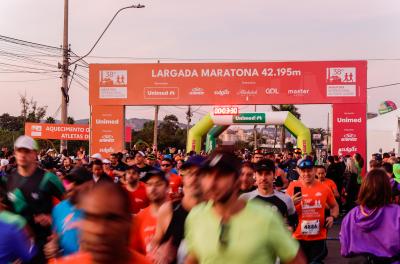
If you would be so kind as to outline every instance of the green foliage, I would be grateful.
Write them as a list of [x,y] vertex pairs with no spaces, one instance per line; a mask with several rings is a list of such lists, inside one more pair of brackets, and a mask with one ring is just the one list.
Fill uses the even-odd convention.
[[20,131],[10,131],[2,129],[0,129],[0,146],[4,146],[8,147],[8,149],[12,150],[13,148],[14,141],[22,134]]
[[24,126],[24,119],[21,117],[12,116],[7,113],[5,113],[0,116],[0,128],[1,130],[10,131],[22,131]]
[[74,118],[69,116],[67,119],[67,124],[74,124],[75,122]]
[[52,124],[54,124],[56,120],[52,117],[51,118],[50,116],[46,118],[45,123]]
[[[285,105],[272,106],[272,110],[275,111],[288,111],[293,114],[296,118],[300,119],[301,115],[298,111],[298,109],[295,105],[291,104],[283,104]],[[280,137],[281,135],[281,143],[282,149],[286,144],[285,145],[286,135],[286,130],[284,126],[280,126],[281,128]],[[277,135],[274,136],[277,137]],[[276,142],[276,137],[275,140]]]
[[38,123],[44,118],[46,114],[47,106],[39,106],[37,105],[37,101],[34,101],[32,97],[30,100],[25,96],[27,95],[20,95],[20,101],[22,109],[21,112],[21,117],[27,122],[31,122]]

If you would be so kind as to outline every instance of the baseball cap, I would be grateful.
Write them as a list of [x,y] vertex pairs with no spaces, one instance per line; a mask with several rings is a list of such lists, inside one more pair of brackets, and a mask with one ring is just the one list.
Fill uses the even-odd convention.
[[400,163],[395,163],[394,165],[393,163],[393,168],[394,180],[400,183]]
[[302,154],[302,150],[300,148],[296,148],[294,151],[295,154]]
[[257,172],[264,171],[270,171],[274,172],[275,170],[275,165],[273,161],[271,160],[260,160],[262,161],[258,161],[254,166],[254,170]]
[[38,150],[38,145],[36,141],[32,138],[28,136],[23,135],[19,137],[18,137],[14,144],[14,149],[16,149],[23,148],[31,150]]
[[189,168],[193,166],[200,167],[201,167],[203,162],[206,160],[205,157],[198,155],[192,155],[194,156],[190,156],[186,162],[181,166],[181,170],[184,170]]
[[141,178],[141,181],[145,182],[145,183],[150,179],[155,176],[159,177],[160,178],[164,181],[168,183],[168,179],[166,177],[165,173],[162,171],[157,169],[154,169],[147,171],[145,175]]
[[241,162],[239,158],[232,153],[227,151],[214,151],[209,157],[208,159],[207,159],[202,163],[201,170],[204,173],[215,169],[223,173],[234,173],[238,176],[240,172],[241,168]]
[[103,164],[111,164],[111,161],[107,159],[104,159],[102,160]]
[[298,168],[303,169],[310,169],[314,167],[313,161],[312,161],[308,159],[305,158],[298,160],[297,165]]
[[86,168],[82,167],[75,167],[77,168],[73,168],[65,177],[65,179],[78,185],[86,182],[92,180],[92,176],[88,170]]
[[145,157],[146,156],[143,151],[137,151],[136,154],[138,154],[142,156],[143,157]]
[[97,153],[93,154],[90,158],[102,160],[102,157],[100,153]]

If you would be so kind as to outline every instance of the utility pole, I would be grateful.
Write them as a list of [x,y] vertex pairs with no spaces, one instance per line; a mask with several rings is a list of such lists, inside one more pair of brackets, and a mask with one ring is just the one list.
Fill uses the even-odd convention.
[[187,127],[187,138],[189,133],[190,127],[191,119],[193,115],[193,112],[191,112],[191,107],[189,104],[188,109],[187,113],[186,111]]
[[[69,0],[64,0],[64,19],[63,42],[63,53],[62,76],[62,85],[61,89],[62,93],[61,104],[61,123],[66,125],[68,116],[68,108],[67,110],[69,100],[68,91],[68,87],[69,65],[69,55],[68,32],[68,10]],[[60,153],[63,149],[67,149],[67,140],[61,140],[60,145]]]
[[[254,135],[254,150],[258,149],[257,148],[257,131],[256,127],[258,126],[254,125],[253,131]],[[257,108],[255,104],[254,106],[254,110],[255,114],[257,112]]]
[[329,121],[330,117],[329,113],[328,111],[327,120],[327,137],[326,141],[327,147],[326,145],[327,155],[331,154],[328,152],[329,148],[329,142],[330,130],[329,126],[330,120]]
[[154,150],[156,150],[158,149],[157,144],[158,146],[158,117],[159,107],[157,104],[155,107],[154,125],[153,144]]

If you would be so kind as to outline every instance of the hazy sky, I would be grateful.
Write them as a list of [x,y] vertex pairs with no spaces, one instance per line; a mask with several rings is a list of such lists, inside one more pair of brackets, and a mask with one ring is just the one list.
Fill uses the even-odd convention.
[[[400,82],[400,0],[371,1],[365,0],[306,1],[234,0],[206,0],[200,1],[154,0],[139,2],[147,6],[143,9],[129,9],[120,13],[87,61],[95,63],[140,62],[162,62],[211,61],[229,61],[354,60],[368,59],[368,87]],[[58,47],[62,42],[63,16],[63,0],[0,0],[0,34],[11,37]],[[35,99],[41,105],[48,105],[48,115],[55,113],[61,102],[59,72],[45,75],[22,73],[6,73],[0,70],[0,113],[7,112],[15,115],[21,110],[18,103],[19,93]],[[124,0],[70,0],[70,41],[72,50],[79,55],[85,54],[92,46],[115,12],[120,8],[136,2]],[[81,86],[86,86],[87,69],[79,67],[78,71],[80,84],[73,82],[71,88],[69,114],[76,119],[87,118],[89,111],[87,90]],[[400,85],[368,90],[368,111],[376,111],[380,102],[389,99],[400,105]],[[326,127],[327,114],[331,106],[301,106],[302,118],[306,125]],[[152,111],[147,107],[127,108],[127,117],[153,117]],[[17,46],[7,45],[0,41],[0,68],[4,70],[8,67],[2,63],[13,63],[2,56],[1,51],[24,52]],[[185,110],[181,107],[162,107],[160,117],[171,112],[183,118]],[[55,66],[58,58],[35,57]],[[203,106],[194,117],[195,122],[207,109]],[[245,110],[253,110],[248,105]]]

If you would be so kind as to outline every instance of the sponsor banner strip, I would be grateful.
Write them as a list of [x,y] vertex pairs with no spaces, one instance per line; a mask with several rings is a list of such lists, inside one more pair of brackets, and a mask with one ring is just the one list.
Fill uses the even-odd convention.
[[46,139],[69,140],[89,140],[89,125],[79,124],[59,124],[37,123],[25,123],[25,135],[38,139]]

